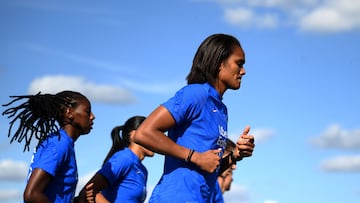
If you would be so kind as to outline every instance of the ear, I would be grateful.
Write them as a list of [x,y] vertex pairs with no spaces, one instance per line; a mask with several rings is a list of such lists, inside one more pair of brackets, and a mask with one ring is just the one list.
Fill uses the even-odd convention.
[[223,63],[222,61],[219,67],[219,73],[223,68],[224,64],[224,60]]
[[224,68],[224,62],[222,62],[219,67],[218,70],[218,79],[221,79],[222,77],[223,72]]
[[67,108],[66,111],[65,115],[66,115],[67,118],[72,119],[73,119],[73,113],[71,108]]
[[134,140],[135,132],[135,130],[131,130],[129,134],[131,135],[129,137],[131,142],[135,141]]

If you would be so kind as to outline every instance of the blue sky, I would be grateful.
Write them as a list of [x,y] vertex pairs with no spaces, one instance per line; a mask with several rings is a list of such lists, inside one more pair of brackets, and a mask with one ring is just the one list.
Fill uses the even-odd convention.
[[[336,203],[340,202],[353,203],[360,201],[360,98],[359,94],[360,80],[360,2],[356,0],[292,0],[232,0],[90,1],[37,1],[0,0],[0,104],[10,101],[9,95],[35,94],[39,91],[53,93],[66,89],[80,91],[90,98],[96,118],[94,128],[90,134],[79,138],[76,143],[80,188],[100,166],[111,145],[110,132],[113,127],[122,123],[129,117],[135,115],[147,115],[160,104],[172,96],[178,88],[186,84],[185,78],[190,68],[195,51],[204,38],[213,33],[225,33],[234,35],[240,40],[246,55],[246,70],[241,89],[237,91],[228,90],[223,97],[229,111],[229,135],[234,141],[246,125],[250,125],[256,140],[256,147],[253,156],[240,162],[237,166],[231,191],[224,195],[228,203],[286,203],[319,202]],[[25,183],[25,179],[32,152],[23,152],[23,144],[9,144],[7,133],[9,119],[0,116],[0,202],[20,202]],[[161,175],[163,156],[158,155],[143,160],[149,171],[148,189],[149,194]]]

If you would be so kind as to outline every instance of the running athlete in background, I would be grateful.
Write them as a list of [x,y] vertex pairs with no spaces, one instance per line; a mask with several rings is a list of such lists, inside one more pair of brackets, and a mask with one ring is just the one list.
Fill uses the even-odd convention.
[[[7,107],[21,100],[27,100],[20,105],[9,108],[2,113],[12,119],[10,123],[10,127],[8,136],[12,137],[10,142],[16,141],[21,142],[25,141],[24,151],[29,150],[29,146],[35,137],[38,141],[30,166],[26,187],[23,196],[25,202],[35,202],[44,203],[49,202],[68,203],[72,202],[74,195],[78,179],[77,167],[74,146],[75,141],[82,135],[87,134],[91,131],[95,117],[91,110],[91,106],[89,101],[85,96],[78,92],[70,91],[63,91],[56,94],[41,94],[21,96],[11,96],[13,99],[9,104],[2,105]],[[19,121],[18,129],[12,134],[13,127]]]
[[227,143],[226,148],[222,157],[222,161],[220,166],[219,175],[217,181],[216,191],[214,195],[214,198],[212,202],[217,203],[224,203],[223,195],[225,191],[229,191],[233,180],[233,172],[236,168],[236,161],[233,155],[235,148],[236,150],[236,145],[232,140],[228,139],[227,138]]
[[[222,101],[223,95],[227,89],[239,90],[242,78],[246,74],[243,66],[245,62],[245,54],[239,42],[235,37],[225,34],[213,34],[205,39],[199,47],[194,57],[192,67],[187,77],[188,84],[176,92],[176,95],[155,109],[143,123],[135,133],[135,142],[155,152],[165,155],[165,159],[163,175],[154,189],[149,201],[153,203],[166,202],[195,202],[199,203],[210,202],[214,194],[222,155],[226,146],[228,114],[226,105]],[[234,155],[235,160],[239,160],[243,157],[251,156],[254,148],[254,137],[248,134],[250,128],[248,126],[237,142],[236,149]]]
[[78,198],[79,202],[83,202],[102,203],[106,202],[137,203],[145,202],[146,194],[146,186],[148,173],[146,167],[142,164],[142,160],[147,156],[151,157],[155,153],[133,142],[133,137],[137,128],[146,118],[142,116],[134,116],[127,120],[124,125],[113,128],[111,135],[113,141],[113,145],[104,161],[102,168],[95,174],[81,191]]

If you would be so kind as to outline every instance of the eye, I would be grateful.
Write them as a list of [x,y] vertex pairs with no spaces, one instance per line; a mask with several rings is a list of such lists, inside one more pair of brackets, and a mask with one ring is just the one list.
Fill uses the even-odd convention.
[[237,61],[237,64],[239,68],[242,68],[245,63],[245,61],[244,60],[241,60]]
[[89,109],[87,109],[86,112],[90,117],[91,114],[91,110]]

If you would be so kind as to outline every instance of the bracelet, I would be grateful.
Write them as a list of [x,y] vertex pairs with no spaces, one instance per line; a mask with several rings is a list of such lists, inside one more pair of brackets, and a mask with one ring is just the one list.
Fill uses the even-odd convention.
[[190,162],[192,156],[194,152],[194,149],[190,149],[189,153],[186,159],[185,160],[186,162]]
[[235,162],[242,160],[243,158],[240,153],[239,151],[239,157],[236,158],[234,154],[234,149],[231,153],[231,158],[233,163],[237,163]]

